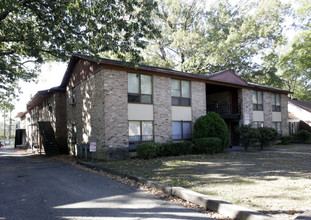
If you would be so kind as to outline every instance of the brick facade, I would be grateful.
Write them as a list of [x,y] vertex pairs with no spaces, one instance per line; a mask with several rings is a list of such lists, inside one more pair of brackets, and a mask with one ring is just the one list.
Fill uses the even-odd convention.
[[281,115],[282,131],[282,135],[289,135],[288,117],[288,96],[283,94],[281,96]]
[[172,119],[171,96],[171,86],[170,79],[166,77],[154,76],[153,79],[153,87],[154,119],[154,132],[155,142],[159,142],[161,143],[166,142],[170,142],[172,139]]
[[193,123],[200,117],[206,114],[206,90],[205,83],[200,82],[192,81],[191,86],[192,101],[191,99],[192,107],[192,113]]
[[[172,120],[185,120],[194,122],[201,116],[206,114],[206,101],[233,104],[238,103],[241,107],[241,119],[227,120],[229,127],[238,124],[252,124],[254,117],[252,94],[254,87],[241,80],[234,86],[225,82],[215,82],[203,76],[198,77],[194,74],[189,74],[153,68],[145,67],[130,70],[117,62],[108,60],[92,62],[89,58],[84,59],[78,56],[72,59],[61,85],[62,89],[66,88],[66,94],[56,92],[48,99],[46,107],[42,107],[40,112],[40,106],[35,107],[31,113],[35,117],[43,117],[40,119],[51,121],[57,138],[67,138],[70,143],[71,137],[76,136],[76,141],[69,144],[71,154],[77,154],[76,144],[96,142],[95,159],[123,159],[128,157],[129,135],[128,71],[152,75],[152,86],[153,103],[148,105],[148,111],[153,119],[153,133],[155,142],[172,142]],[[172,106],[171,89],[171,78],[191,81],[191,107]],[[254,89],[263,89],[263,112],[260,116],[265,126],[273,126],[272,117],[272,93],[276,90],[260,87]],[[286,92],[281,92],[281,116],[277,115],[282,124],[283,134],[288,134],[287,117],[287,99]],[[207,95],[206,87],[207,83],[212,91]],[[75,96],[75,103],[70,103],[69,100]],[[76,134],[72,133],[75,126]],[[257,117],[259,112],[254,112]],[[137,118],[139,121],[140,113]]]
[[253,112],[252,95],[252,90],[243,88],[241,90],[241,97],[242,95],[241,101],[241,105],[242,121],[240,121],[240,125],[243,124],[251,124],[253,121]]
[[264,126],[269,127],[273,127],[272,116],[272,93],[268,92],[263,92],[263,105],[264,121]]

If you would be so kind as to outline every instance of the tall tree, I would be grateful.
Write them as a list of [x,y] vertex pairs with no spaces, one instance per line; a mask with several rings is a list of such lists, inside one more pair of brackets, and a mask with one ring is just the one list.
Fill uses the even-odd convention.
[[284,53],[280,55],[278,66],[281,77],[284,82],[284,88],[294,93],[294,97],[302,100],[306,100],[311,101],[311,15],[311,1],[303,0],[298,2],[299,6],[296,11],[296,24],[295,29],[296,35],[291,42],[289,42],[288,46]]
[[[154,41],[150,45],[145,52],[146,61],[156,64],[160,64],[164,67],[172,67],[179,70],[202,74],[209,74],[226,69],[233,69],[244,78],[250,81],[269,83],[274,82],[280,82],[274,64],[279,60],[276,55],[278,46],[283,43],[282,27],[281,25],[289,7],[277,0],[269,1],[265,0],[259,1],[241,1],[236,5],[230,5],[226,0],[206,8],[207,1],[186,1],[180,0],[176,1],[166,0],[160,0],[158,6],[157,10],[153,15],[156,22],[161,30],[162,36]],[[266,59],[270,63],[264,63]]]
[[16,90],[17,80],[22,79],[28,81],[34,78],[37,74],[39,69],[38,66],[48,60],[66,61],[73,52],[80,52],[95,56],[102,52],[108,51],[112,51],[118,54],[121,59],[124,57],[124,53],[130,54],[132,63],[139,61],[139,49],[145,47],[147,39],[153,36],[156,31],[150,19],[146,14],[150,14],[151,10],[156,6],[155,2],[151,0],[142,1],[138,0],[127,1],[127,0],[51,0],[0,0],[0,99],[15,94]]

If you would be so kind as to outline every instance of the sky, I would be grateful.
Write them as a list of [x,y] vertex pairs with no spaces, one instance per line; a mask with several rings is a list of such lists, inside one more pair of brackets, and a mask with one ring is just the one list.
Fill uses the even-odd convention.
[[21,81],[20,80],[19,85],[21,88],[22,94],[19,95],[19,101],[15,101],[15,109],[12,113],[12,117],[16,116],[18,112],[22,112],[26,111],[26,104],[30,101],[31,97],[35,95],[38,91],[43,90],[44,90],[57,86],[59,86],[65,73],[68,63],[52,62],[51,63],[47,63],[41,66],[41,72],[38,77],[37,82],[25,82]]

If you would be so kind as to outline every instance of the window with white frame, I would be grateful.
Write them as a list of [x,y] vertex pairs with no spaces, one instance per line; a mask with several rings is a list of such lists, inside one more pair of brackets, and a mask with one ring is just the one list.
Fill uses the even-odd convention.
[[263,95],[262,91],[253,91],[252,99],[253,105],[253,110],[255,110],[262,111],[263,109]]
[[279,133],[277,134],[282,134],[282,129],[281,122],[273,122],[273,128]]
[[171,79],[171,91],[172,101],[172,105],[185,106],[190,106],[191,104],[191,98],[190,85],[190,81],[180,80],[175,79]]
[[256,128],[263,127],[263,125],[264,125],[262,121],[253,121],[252,126],[252,127]]
[[172,124],[172,139],[175,140],[187,140],[191,139],[192,135],[192,126],[190,121],[173,121]]
[[142,103],[151,104],[152,102],[152,76],[148,75],[133,73],[128,73],[128,102],[131,103]]
[[280,112],[281,110],[281,98],[280,94],[272,94],[272,111]]

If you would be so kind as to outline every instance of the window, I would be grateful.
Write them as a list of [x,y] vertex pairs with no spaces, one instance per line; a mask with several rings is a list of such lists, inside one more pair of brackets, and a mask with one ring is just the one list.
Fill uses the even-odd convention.
[[190,92],[190,81],[186,81],[182,80],[171,79],[171,87],[172,105],[190,106],[191,105]]
[[137,145],[141,142],[152,142],[154,138],[153,137],[153,122],[151,121],[129,121],[129,149],[132,150],[136,150]]
[[187,121],[173,121],[172,126],[172,139],[175,140],[187,140],[191,139],[192,135],[191,122]]
[[262,91],[253,91],[252,102],[253,100],[253,110],[259,110],[259,111],[263,110],[263,95]]
[[277,134],[282,134],[282,131],[281,122],[273,122],[273,128],[279,133]]
[[148,75],[139,74],[133,73],[128,73],[128,102],[131,103],[152,103],[152,76]]
[[281,98],[280,94],[272,94],[272,111],[275,111],[280,112],[281,110]]
[[290,134],[294,134],[297,133],[297,122],[289,122]]
[[254,121],[252,124],[253,127],[256,128],[263,127],[263,122],[261,121]]

